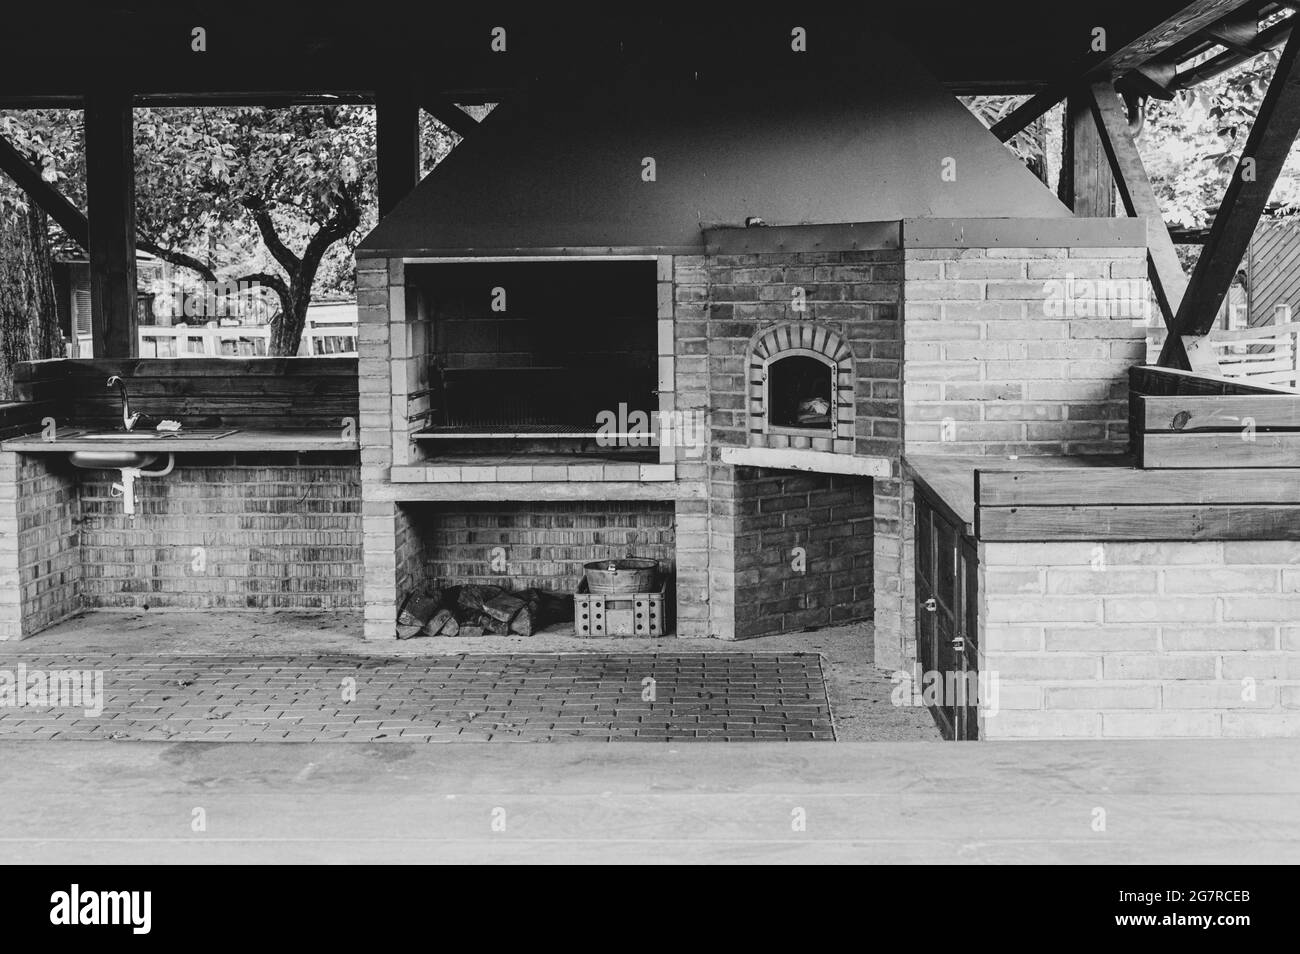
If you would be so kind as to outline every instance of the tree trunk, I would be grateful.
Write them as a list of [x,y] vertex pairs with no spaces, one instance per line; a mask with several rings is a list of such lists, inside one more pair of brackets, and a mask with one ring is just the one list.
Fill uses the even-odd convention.
[[51,256],[45,212],[30,206],[25,210],[14,211],[0,217],[0,400],[12,401],[14,366],[23,361],[64,356],[64,346],[56,309]]
[[297,355],[305,323],[307,311],[311,301],[310,293],[302,290],[297,281],[292,281],[290,289],[290,303],[288,307],[283,307],[279,319],[273,327],[269,354],[280,357],[291,357]]

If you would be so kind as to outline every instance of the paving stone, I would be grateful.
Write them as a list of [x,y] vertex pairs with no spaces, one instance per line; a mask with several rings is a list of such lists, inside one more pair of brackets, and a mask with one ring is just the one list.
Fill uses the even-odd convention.
[[[103,712],[88,717],[82,707],[0,707],[0,739],[227,741],[433,742],[833,740],[834,732],[818,656],[798,653],[606,654],[481,654],[395,659],[377,656],[295,657],[157,656],[110,654],[99,656],[21,656],[28,671],[70,669],[104,672]],[[655,679],[655,702],[642,699],[644,678]],[[347,702],[341,688],[346,677],[355,681],[356,699]]]

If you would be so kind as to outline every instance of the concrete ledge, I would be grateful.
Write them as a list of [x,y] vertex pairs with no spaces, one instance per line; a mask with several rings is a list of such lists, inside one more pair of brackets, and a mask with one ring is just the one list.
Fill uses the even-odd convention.
[[887,478],[891,476],[891,459],[881,457],[865,457],[814,451],[786,449],[724,447],[721,451],[721,462],[741,466],[749,466],[826,473],[854,475],[877,478]]
[[[957,745],[928,742],[721,744],[326,743],[0,742],[6,810],[0,825],[10,863],[325,863],[466,862],[613,863],[652,849],[656,863],[958,863],[1259,864],[1293,862],[1300,847],[1300,771],[1293,739],[1164,741],[1042,741]],[[200,784],[208,812],[222,818],[221,837],[169,837],[184,799]],[[817,826],[804,834],[790,833],[791,806],[815,806]],[[1101,804],[1116,822],[1104,836],[1088,830],[1089,810]],[[493,830],[488,821],[501,806],[512,820],[509,834]]]
[[1121,218],[1083,218],[1065,217],[1060,219],[1010,218],[973,218],[969,219],[909,218],[902,221],[902,244],[903,248],[1074,247],[1098,247],[1135,248],[1148,246],[1145,219]]
[[536,464],[463,464],[449,465],[429,464],[392,466],[389,479],[393,483],[466,483],[581,482],[603,481],[672,482],[677,478],[675,464],[620,463]]
[[801,253],[827,251],[898,249],[900,242],[900,222],[892,221],[805,225],[772,226],[751,228],[731,226],[706,228],[704,232],[705,248],[709,255],[783,253]]
[[705,499],[705,487],[698,482],[668,481],[642,483],[625,481],[531,481],[463,482],[435,483],[386,483],[374,485],[366,489],[366,500],[372,501],[418,502],[423,501],[516,501],[653,500]]

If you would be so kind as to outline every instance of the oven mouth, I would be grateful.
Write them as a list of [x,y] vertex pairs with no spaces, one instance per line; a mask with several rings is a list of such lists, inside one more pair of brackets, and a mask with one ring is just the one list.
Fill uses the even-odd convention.
[[767,377],[767,402],[769,427],[773,429],[805,431],[829,431],[833,426],[835,366],[822,359],[805,355],[791,355],[777,358],[769,363]]

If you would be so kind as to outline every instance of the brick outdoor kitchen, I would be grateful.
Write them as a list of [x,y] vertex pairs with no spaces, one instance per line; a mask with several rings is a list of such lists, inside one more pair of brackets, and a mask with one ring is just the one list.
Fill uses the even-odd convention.
[[[389,213],[357,250],[358,359],[285,359],[265,370],[198,360],[177,371],[149,361],[37,362],[19,377],[20,403],[7,406],[0,477],[0,636],[18,640],[83,609],[333,609],[362,615],[366,639],[383,648],[404,598],[431,580],[574,593],[586,562],[629,557],[656,559],[667,584],[670,639],[746,640],[865,621],[863,652],[886,670],[997,673],[1000,695],[995,715],[958,699],[935,715],[959,739],[1300,735],[1300,491],[1288,466],[1258,486],[1224,480],[1215,495],[1204,491],[1223,459],[1174,470],[1134,466],[1151,425],[1143,401],[1210,394],[1295,400],[1295,395],[1145,367],[1153,344],[1145,218],[1076,218],[929,75],[882,44],[865,102],[766,100],[761,108],[646,97],[595,110],[502,111]],[[35,433],[45,416],[61,430],[111,418],[102,379],[121,370],[150,414],[189,413],[240,433],[179,446],[175,471],[135,482],[136,515],[126,515],[111,472],[69,467],[76,439]]]

